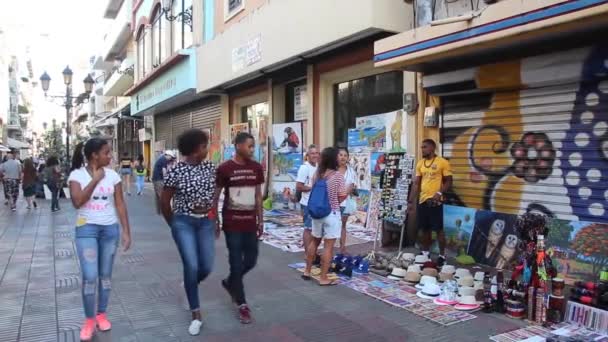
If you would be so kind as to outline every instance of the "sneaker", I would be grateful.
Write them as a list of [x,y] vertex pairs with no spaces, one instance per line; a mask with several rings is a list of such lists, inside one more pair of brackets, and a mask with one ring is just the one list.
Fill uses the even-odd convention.
[[201,328],[203,324],[200,320],[192,320],[192,321],[188,329],[189,334],[193,336],[199,335],[200,333]]
[[440,255],[437,260],[437,266],[440,268],[445,264],[446,260],[446,258],[444,256]]
[[227,279],[223,279],[221,282],[222,287],[223,287],[230,296],[233,303],[237,302],[236,301],[233,295],[230,290]]
[[33,204],[34,208],[37,208],[37,202],[34,201]]
[[106,331],[111,330],[111,324],[107,317],[106,313],[100,313],[96,315],[97,326],[100,331]]
[[83,341],[91,341],[95,332],[95,319],[86,319],[81,329],[80,334],[80,340]]
[[251,311],[247,304],[241,304],[238,309],[239,315],[239,319],[242,324],[250,324],[252,320],[251,313]]
[[14,213],[16,211],[16,207],[11,207],[11,209]]

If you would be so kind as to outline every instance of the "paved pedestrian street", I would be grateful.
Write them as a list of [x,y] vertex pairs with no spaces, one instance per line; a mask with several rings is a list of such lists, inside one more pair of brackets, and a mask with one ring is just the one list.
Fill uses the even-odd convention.
[[[296,341],[487,341],[489,336],[517,328],[521,323],[499,316],[480,313],[473,320],[445,327],[342,286],[323,287],[301,280],[298,273],[286,266],[302,259],[302,253],[287,253],[263,243],[257,268],[245,278],[247,294],[256,322],[245,327],[238,322],[235,310],[219,282],[227,274],[227,254],[222,237],[217,244],[215,267],[211,275],[200,287],[204,321],[203,331],[199,337],[189,337],[187,330],[190,318],[181,281],[181,262],[167,226],[154,212],[151,192],[148,188],[143,197],[128,197],[129,213],[133,231],[133,247],[126,253],[120,252],[115,263],[109,312],[113,327],[111,331],[96,334],[95,341]],[[80,290],[79,266],[73,242],[74,211],[67,200],[62,200],[62,212],[51,214],[48,201],[43,201],[37,210],[26,210],[22,201],[16,214],[3,206],[0,211],[0,341],[77,341],[83,317]]]

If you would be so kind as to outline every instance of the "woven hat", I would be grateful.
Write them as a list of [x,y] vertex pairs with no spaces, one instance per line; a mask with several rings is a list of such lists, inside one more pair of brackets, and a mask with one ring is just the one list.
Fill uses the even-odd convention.
[[424,268],[422,271],[422,275],[429,276],[437,277],[438,276],[438,272],[437,269],[433,268]]
[[471,287],[471,289],[474,285],[474,279],[473,277],[469,275],[469,276],[460,277],[458,280],[458,285],[461,287]]
[[422,289],[424,285],[425,285],[428,283],[437,284],[437,280],[435,277],[429,276],[422,276],[420,280],[420,283],[417,285],[415,286],[419,289]]
[[432,299],[437,298],[441,294],[441,290],[440,286],[435,283],[426,283],[422,288],[421,290],[417,292],[417,296],[421,298],[428,299]]
[[466,310],[464,311],[473,310],[479,308],[480,306],[477,302],[475,298],[475,296],[461,296],[459,299],[459,304],[455,305],[454,308],[458,310]]
[[456,269],[454,269],[456,268],[452,265],[445,264],[441,269],[441,273],[450,274],[454,274]]
[[474,286],[473,287],[477,290],[483,290],[484,288],[484,286],[483,281],[479,281],[475,280],[474,282]]
[[471,276],[471,274],[470,270],[462,268],[459,268],[455,270],[455,275],[453,276],[457,279],[461,277],[467,276]]
[[439,280],[440,282],[444,282],[450,280],[452,280],[454,276],[453,274],[441,273],[439,273]]
[[419,265],[415,264],[414,265],[410,265],[407,269],[408,272],[414,272],[421,273],[421,269]]
[[477,281],[483,281],[485,276],[485,273],[480,271],[476,272],[475,272],[474,276],[474,280]]
[[398,267],[394,267],[396,268],[393,268],[392,272],[388,277],[389,279],[396,280],[400,280],[404,278],[407,272],[403,269]]
[[403,282],[407,283],[411,285],[414,285],[420,282],[421,276],[419,272],[410,272],[408,271],[405,276],[403,280]]
[[458,295],[459,297],[468,296],[475,296],[477,290],[471,287],[459,287],[458,291]]
[[417,264],[423,264],[427,262],[431,261],[427,255],[425,254],[421,255],[419,255],[415,256],[414,262]]

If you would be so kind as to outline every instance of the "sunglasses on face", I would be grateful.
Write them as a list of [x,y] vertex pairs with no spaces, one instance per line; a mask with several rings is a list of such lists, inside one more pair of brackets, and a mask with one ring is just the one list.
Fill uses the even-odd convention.
[[106,196],[102,196],[100,197],[96,196],[91,197],[95,200],[100,200],[98,199],[106,200],[109,198]]

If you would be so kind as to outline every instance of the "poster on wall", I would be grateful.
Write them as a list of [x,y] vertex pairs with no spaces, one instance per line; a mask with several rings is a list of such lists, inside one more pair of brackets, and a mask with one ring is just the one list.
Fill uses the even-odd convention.
[[356,127],[357,129],[385,127],[385,152],[389,152],[393,153],[398,152],[406,152],[407,148],[406,143],[407,143],[406,134],[407,133],[406,126],[406,118],[402,110],[397,110],[397,111],[381,114],[360,117],[356,119]]
[[446,240],[446,247],[459,255],[466,254],[475,224],[476,209],[472,208],[449,205],[443,205],[443,223]]
[[239,123],[230,125],[231,139],[231,143],[233,143],[236,136],[241,132],[249,132],[249,123],[245,122],[247,123]]
[[509,267],[515,259],[519,240],[514,226],[517,219],[517,215],[506,214],[483,210],[478,210],[475,215],[475,220],[473,232],[470,241],[467,254],[473,257],[476,262],[500,269]]
[[302,126],[300,122],[291,122],[293,123],[273,124],[273,151],[283,154],[290,153],[302,153],[303,149],[301,141],[302,133]]
[[300,121],[307,120],[307,116],[308,112],[307,107],[308,106],[307,87],[305,84],[300,86],[294,87],[294,121]]
[[569,221],[557,219],[550,219],[548,223],[549,231],[547,245],[548,247],[547,252],[552,258],[553,263],[556,267],[558,272],[558,277],[563,278],[567,285],[572,285],[577,281],[590,281],[594,282],[598,281],[599,272],[608,264],[608,224],[579,221]]
[[350,159],[349,163],[351,167],[354,171],[356,175],[356,187],[361,190],[371,190],[371,153],[368,151],[364,151],[362,152],[356,152],[350,153]]

